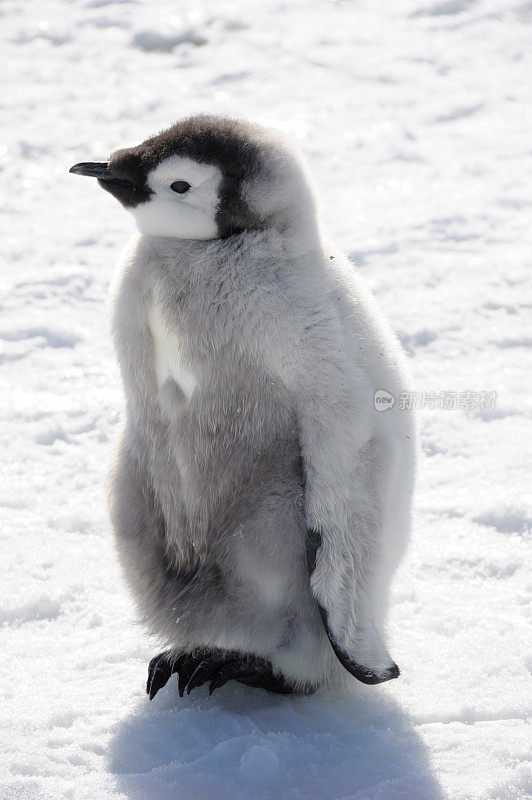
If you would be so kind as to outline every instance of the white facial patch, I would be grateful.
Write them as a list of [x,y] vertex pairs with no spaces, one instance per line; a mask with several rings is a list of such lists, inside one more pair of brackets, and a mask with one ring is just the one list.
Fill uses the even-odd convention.
[[168,380],[174,381],[189,402],[196,385],[196,379],[191,370],[185,365],[177,332],[170,329],[163,316],[160,302],[155,295],[148,316],[148,325],[153,339],[154,359],[154,365],[159,388],[160,390]]
[[[131,211],[142,234],[199,240],[218,238],[218,227],[216,221],[216,214],[219,202],[219,188],[223,177],[217,166],[197,162],[189,158],[180,156],[171,156],[163,161],[147,175],[147,183],[153,192],[152,196],[145,202],[133,207]],[[186,181],[192,187],[184,194],[177,193],[170,188],[175,181]]]

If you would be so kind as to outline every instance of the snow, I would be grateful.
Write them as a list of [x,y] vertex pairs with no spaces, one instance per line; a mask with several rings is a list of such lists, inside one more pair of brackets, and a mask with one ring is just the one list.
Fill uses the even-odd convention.
[[[531,478],[530,283],[532,4],[523,0],[385,0],[265,2],[62,0],[2,3],[3,107],[1,229],[2,260],[0,337],[2,478],[1,634],[2,718],[1,797],[7,800],[224,800],[439,800],[517,800],[531,796],[526,727],[532,659],[526,659],[529,592],[527,536],[532,526]],[[118,204],[90,181],[67,174],[70,164],[103,159],[116,147],[136,143],[185,114],[201,110],[226,112],[278,126],[298,140],[316,177],[326,226],[365,275],[410,354],[416,392],[497,392],[496,407],[444,410],[428,399],[419,414],[422,443],[413,544],[396,580],[390,626],[391,652],[403,670],[400,679],[382,687],[360,687],[356,697],[284,698],[230,684],[209,698],[204,687],[182,701],[173,682],[149,704],[144,693],[147,663],[157,648],[138,626],[114,556],[105,506],[105,476],[120,418],[121,390],[108,327],[107,291],[114,263],[133,226]]]

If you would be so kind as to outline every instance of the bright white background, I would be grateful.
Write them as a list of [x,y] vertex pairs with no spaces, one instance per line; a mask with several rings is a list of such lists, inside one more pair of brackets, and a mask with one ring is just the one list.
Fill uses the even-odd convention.
[[[2,450],[0,587],[2,717],[1,797],[6,800],[263,800],[466,800],[515,800],[528,797],[526,716],[531,660],[526,661],[526,537],[531,525],[530,474],[531,409],[530,358],[532,167],[532,4],[523,0],[376,0],[276,2],[149,2],[4,0],[0,8],[2,79],[1,198],[0,432]],[[108,328],[107,289],[119,251],[133,228],[123,209],[91,180],[67,174],[71,163],[105,159],[114,148],[138,142],[180,116],[199,110],[221,111],[280,126],[297,139],[315,174],[326,226],[368,280],[409,353],[418,391],[497,391],[497,408],[491,411],[426,409],[419,413],[422,447],[413,544],[396,580],[390,625],[391,651],[403,670],[400,680],[348,700],[278,698],[231,684],[208,699],[205,687],[182,701],[173,683],[150,706],[144,694],[147,661],[157,651],[138,626],[115,562],[105,507],[104,481],[120,416],[121,391]]]

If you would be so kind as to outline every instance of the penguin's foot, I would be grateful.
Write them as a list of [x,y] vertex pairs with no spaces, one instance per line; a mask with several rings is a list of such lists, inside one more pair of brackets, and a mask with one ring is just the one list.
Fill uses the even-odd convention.
[[210,662],[199,667],[192,677],[187,689],[188,693],[197,686],[209,681],[209,695],[229,681],[234,680],[250,687],[265,689],[270,692],[281,694],[311,693],[310,690],[306,692],[298,692],[294,684],[288,681],[280,674],[274,674],[272,666],[268,660],[252,655],[243,655],[239,653],[227,653],[222,661],[215,664]]
[[182,654],[175,658],[168,652],[163,652],[150,661],[148,678],[146,690],[151,701],[174,673],[178,673],[178,689],[181,696],[204,684],[209,682],[209,695],[229,681],[234,680],[246,685],[281,694],[311,694],[313,689],[297,691],[294,685],[279,675],[274,675],[271,662],[257,656],[247,655],[232,651],[225,651],[213,649],[193,654]]

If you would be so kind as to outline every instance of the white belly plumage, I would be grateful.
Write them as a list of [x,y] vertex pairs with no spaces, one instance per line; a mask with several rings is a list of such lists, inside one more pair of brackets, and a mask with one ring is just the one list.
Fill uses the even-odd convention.
[[148,323],[153,341],[155,368],[159,389],[169,380],[174,381],[189,402],[197,382],[193,373],[184,362],[178,334],[176,331],[170,329],[164,319],[159,302],[154,301],[148,314]]

